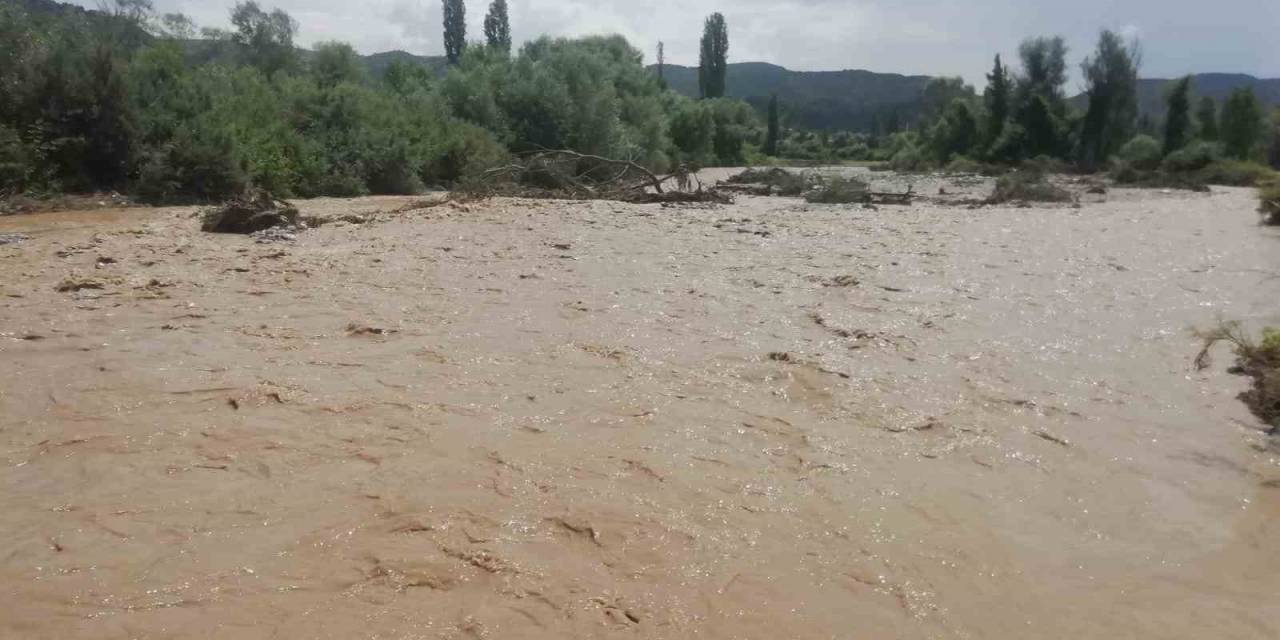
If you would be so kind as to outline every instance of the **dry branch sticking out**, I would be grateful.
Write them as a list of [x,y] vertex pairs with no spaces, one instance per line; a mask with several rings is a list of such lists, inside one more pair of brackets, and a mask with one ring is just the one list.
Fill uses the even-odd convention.
[[[575,199],[602,199],[641,203],[664,202],[729,202],[728,197],[712,189],[704,190],[699,183],[696,191],[690,191],[691,185],[697,182],[691,169],[683,165],[670,174],[661,176],[635,161],[615,159],[568,150],[547,150],[524,155],[509,164],[493,168],[463,183],[458,190],[462,194],[476,197],[505,196]],[[672,181],[676,189],[667,190]]]

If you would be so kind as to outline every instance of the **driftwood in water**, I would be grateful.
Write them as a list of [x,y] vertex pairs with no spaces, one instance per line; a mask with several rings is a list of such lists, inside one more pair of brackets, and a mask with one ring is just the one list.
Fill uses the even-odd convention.
[[508,164],[490,169],[462,183],[457,190],[463,194],[482,197],[502,195],[507,196],[576,199],[604,199],[637,202],[724,202],[728,197],[712,189],[704,190],[690,166],[682,165],[670,174],[660,175],[633,160],[610,158],[568,150],[546,150],[523,155]]

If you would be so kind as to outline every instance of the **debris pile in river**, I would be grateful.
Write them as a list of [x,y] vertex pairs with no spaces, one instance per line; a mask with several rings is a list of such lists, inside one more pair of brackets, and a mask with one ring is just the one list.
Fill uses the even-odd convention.
[[300,222],[298,210],[292,204],[275,198],[265,190],[258,189],[205,211],[202,218],[202,230],[206,232],[248,234],[281,227],[292,228],[298,227]]
[[1049,182],[1044,173],[1031,169],[1022,169],[1003,175],[997,179],[994,190],[987,203],[996,204],[1010,202],[1071,202],[1073,198],[1070,192]]
[[728,189],[753,195],[772,196],[800,196],[817,176],[812,173],[798,173],[775,167],[773,168],[751,168],[734,175],[726,180]]
[[669,174],[661,175],[633,160],[611,158],[568,150],[546,150],[518,156],[506,165],[495,167],[463,181],[455,191],[465,197],[483,197],[500,196],[578,200],[613,200],[637,203],[699,202],[725,204],[731,202],[730,197],[712,188],[704,188],[695,176],[696,168],[682,164]]

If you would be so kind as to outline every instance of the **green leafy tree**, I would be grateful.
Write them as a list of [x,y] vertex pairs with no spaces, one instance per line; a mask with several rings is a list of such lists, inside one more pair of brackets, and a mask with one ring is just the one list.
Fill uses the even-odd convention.
[[778,155],[779,146],[780,128],[779,107],[777,93],[771,95],[768,107],[767,126],[767,133],[763,150],[766,155],[773,157]]
[[1199,127],[1199,137],[1206,141],[1216,141],[1219,136],[1219,131],[1217,109],[1217,105],[1214,99],[1209,96],[1203,96],[1200,101],[1197,111],[1197,120]]
[[716,124],[711,110],[706,102],[693,101],[677,94],[672,94],[672,104],[668,106],[670,117],[670,132],[675,153],[674,162],[700,166],[715,164],[713,144]]
[[928,142],[935,160],[940,164],[948,162],[956,156],[972,154],[979,141],[978,119],[972,106],[972,99],[956,98],[947,107],[942,116],[929,132]]
[[1055,116],[1050,101],[1041,95],[1034,95],[1019,113],[1019,131],[1022,135],[1020,148],[1016,157],[1021,158],[1031,158],[1042,156],[1055,157],[1061,155],[1063,148],[1063,137],[1058,120]]
[[84,115],[85,143],[84,170],[94,185],[118,186],[123,183],[129,171],[135,133],[135,115],[128,97],[123,61],[110,45],[101,42],[94,50],[90,62],[88,103],[93,107]]
[[1243,160],[1252,158],[1259,146],[1263,131],[1263,116],[1261,106],[1251,87],[1244,87],[1233,91],[1223,105],[1220,124],[1220,134],[1226,154],[1231,157]]
[[394,60],[387,68],[383,75],[382,81],[394,92],[403,95],[409,94],[416,89],[425,89],[430,86],[431,75],[428,69],[422,65],[400,60]]
[[446,57],[450,65],[456,65],[460,62],[463,52],[466,48],[466,36],[465,5],[464,0],[443,0],[443,38]]
[[512,40],[510,31],[508,7],[506,0],[494,0],[491,5],[484,21],[484,31],[488,46],[506,53],[510,52],[512,45]]
[[1089,104],[1080,134],[1080,159],[1085,168],[1093,168],[1110,156],[1132,137],[1138,115],[1137,84],[1138,46],[1134,44],[1126,47],[1118,35],[1105,29],[1100,35],[1096,52],[1082,63]]
[[[1020,129],[1003,137],[1002,156],[1007,160],[1044,155],[1057,156],[1061,154],[1066,143],[1064,134],[1066,110],[1063,87],[1066,81],[1066,45],[1061,37],[1027,39],[1018,47],[1023,71],[1015,83],[1015,100],[1016,108],[1013,119]],[[1014,141],[1023,146],[1013,146]]]
[[660,81],[665,82],[665,46],[663,42],[659,41],[657,49],[657,74]]
[[1026,40],[1019,46],[1019,54],[1023,69],[1022,75],[1018,78],[1017,91],[1020,103],[1026,101],[1032,96],[1039,96],[1045,99],[1048,105],[1056,110],[1063,101],[1063,86],[1066,81],[1066,65],[1065,58],[1067,50],[1064,40],[1060,37],[1041,37]]
[[317,45],[310,63],[311,72],[320,86],[329,88],[345,82],[358,82],[362,80],[364,75],[364,66],[359,56],[349,44],[338,42],[325,42]]
[[161,16],[153,29],[162,37],[179,40],[190,40],[196,38],[197,30],[195,24],[189,17],[181,13],[167,13]]
[[962,98],[971,98],[975,95],[973,87],[965,84],[961,77],[933,77],[926,84],[922,91],[921,98],[921,121],[927,124],[939,118],[955,99]]
[[1161,165],[1162,151],[1161,143],[1153,137],[1143,134],[1137,134],[1117,151],[1116,158],[1134,168],[1146,171],[1155,169]]
[[1000,56],[996,54],[992,72],[987,75],[988,84],[984,94],[984,100],[986,108],[986,123],[984,129],[985,146],[990,147],[1001,135],[1010,115],[1011,82],[1007,68],[1002,65]]
[[295,63],[295,52],[293,46],[293,39],[299,26],[287,13],[277,8],[268,13],[252,0],[235,4],[231,14],[231,21],[235,29],[231,34],[231,39],[241,47],[249,64],[269,75],[276,72],[291,70]]
[[724,16],[717,12],[708,17],[704,24],[704,31],[701,41],[699,71],[698,75],[700,91],[703,98],[721,98],[726,94],[727,60],[729,44],[727,26]]
[[1165,123],[1163,154],[1167,155],[1184,147],[1191,137],[1190,93],[1191,77],[1186,76],[1176,82],[1170,90],[1166,98],[1167,112]]
[[760,132],[757,112],[744,101],[723,98],[707,101],[715,124],[715,131],[713,137],[713,148],[716,162],[723,166],[739,166],[745,162],[745,144],[749,141],[758,141]]
[[[1268,162],[1273,168],[1280,169],[1280,107],[1276,107],[1272,112],[1268,122],[1269,138],[1267,157]],[[1276,211],[1277,219],[1280,220],[1280,211]]]

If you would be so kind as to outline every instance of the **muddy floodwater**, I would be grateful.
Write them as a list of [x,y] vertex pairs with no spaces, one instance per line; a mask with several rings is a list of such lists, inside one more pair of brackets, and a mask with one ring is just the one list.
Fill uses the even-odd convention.
[[289,241],[202,233],[193,208],[96,210],[0,218],[0,234],[25,233],[0,249],[0,638],[756,639],[1095,638],[1263,639],[1280,637],[1280,449],[1235,395],[1247,387],[1222,346],[1207,371],[1194,370],[1195,328],[1237,318],[1253,329],[1280,322],[1280,234],[1258,226],[1252,190],[1214,188],[1212,194],[1127,190],[1083,195],[1081,206],[964,206],[990,183],[920,178],[914,188],[928,197],[908,206],[809,205],[798,199],[741,196],[729,206],[498,199],[460,204],[405,198],[300,201],[302,213],[332,220]]

